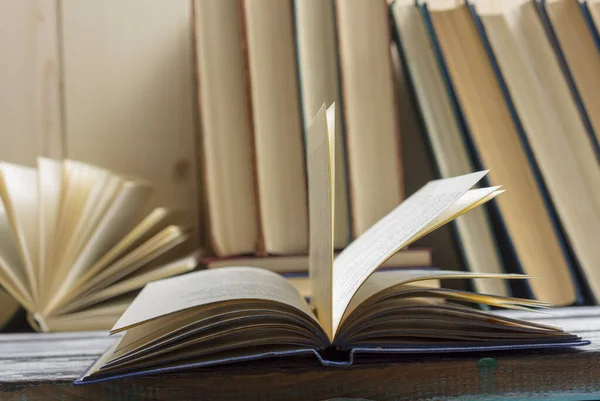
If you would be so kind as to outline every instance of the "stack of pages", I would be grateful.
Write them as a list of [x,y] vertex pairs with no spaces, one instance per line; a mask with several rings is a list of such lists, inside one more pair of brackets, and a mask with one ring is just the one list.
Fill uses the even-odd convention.
[[[163,208],[156,209],[141,219],[138,213],[151,194],[151,185],[147,182],[117,175],[102,168],[70,160],[58,161],[40,157],[36,168],[0,162],[0,284],[28,313],[30,323],[37,331],[104,330],[111,328],[144,285],[152,281],[191,271],[199,263],[199,254],[190,252],[185,216]],[[2,302],[2,309],[9,308],[11,304]]]

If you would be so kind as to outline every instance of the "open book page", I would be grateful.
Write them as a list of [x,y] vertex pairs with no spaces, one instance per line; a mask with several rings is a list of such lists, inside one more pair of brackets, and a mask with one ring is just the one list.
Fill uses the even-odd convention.
[[50,307],[55,306],[74,286],[76,281],[85,272],[120,239],[125,235],[134,222],[138,212],[149,198],[152,188],[148,183],[141,181],[124,181],[119,187],[113,199],[106,207],[103,214],[97,221],[94,228],[87,237],[87,243],[81,247],[62,283],[54,295],[53,302],[49,302]]
[[499,189],[500,185],[494,187],[474,189],[470,190],[466,193],[455,203],[427,225],[418,235],[412,238],[410,242],[416,241],[422,237],[453,220],[469,211],[493,199],[505,191]]
[[[458,271],[434,271],[433,270],[401,270],[395,273],[392,278],[375,274],[370,276],[360,288],[352,299],[344,315],[343,322],[358,308],[362,309],[386,295],[397,293],[403,290],[403,287],[412,284],[417,286],[426,288],[431,287],[430,282],[445,279],[496,279],[500,280],[513,279],[527,279],[528,276],[517,274],[507,274],[481,273]],[[473,302],[479,302],[484,304],[509,307],[514,304],[529,304],[537,307],[546,305],[538,301],[532,300],[532,301],[502,297],[483,295],[472,293],[467,293],[463,295]],[[428,288],[435,291],[438,288]]]
[[0,276],[5,289],[27,309],[31,311],[34,307],[33,298],[27,284],[27,279],[24,267],[19,255],[18,245],[15,242],[14,237],[6,211],[2,202],[0,202]]
[[192,271],[198,265],[200,252],[197,252],[184,258],[179,259],[164,265],[156,266],[151,265],[141,269],[117,282],[105,288],[74,299],[56,312],[60,314],[67,313],[83,309],[111,298],[115,298],[122,295],[144,287],[147,283],[163,279]]
[[333,280],[333,329],[335,333],[352,298],[364,281],[384,262],[392,255],[405,246],[434,220],[455,203],[488,172],[484,171],[456,177],[431,181],[384,217],[349,245],[334,261]]
[[283,277],[275,273],[258,268],[242,267],[229,267],[192,273],[148,284],[135,299],[113,328],[110,333],[121,331],[146,321],[187,309],[218,302],[241,300],[261,300],[277,302],[291,306],[302,312],[316,322],[318,321],[306,303],[291,284]]
[[334,230],[334,139],[335,131],[328,126],[328,117],[335,119],[335,105],[331,106],[326,115],[325,105],[323,105],[313,120],[307,132],[307,160],[310,228],[309,233],[309,271],[311,290],[311,302],[315,308],[320,322],[328,336],[332,338],[331,302],[332,296],[332,288],[331,284],[333,264]]
[[174,217],[174,213],[165,208],[156,208],[132,229],[117,243],[96,262],[78,279],[76,287],[82,285],[128,253],[132,251],[157,234],[167,226],[175,223],[177,219],[172,217]]
[[38,276],[40,299],[40,304],[46,304],[50,281],[46,276],[46,271],[51,269],[52,254],[55,248],[56,239],[54,235],[60,206],[62,186],[62,163],[56,160],[40,157],[39,156],[37,161],[38,167],[39,209],[39,239],[40,247],[39,251]]
[[38,293],[36,275],[38,259],[39,240],[38,233],[38,206],[37,173],[36,169],[24,166],[2,162],[0,166],[1,170],[1,182],[0,189],[7,213],[12,224],[12,228],[16,235],[18,242],[18,247],[25,270],[25,274],[28,280],[28,287],[35,303]]

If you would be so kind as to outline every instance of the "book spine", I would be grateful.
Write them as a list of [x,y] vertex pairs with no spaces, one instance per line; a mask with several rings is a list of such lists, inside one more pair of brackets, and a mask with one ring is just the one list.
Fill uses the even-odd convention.
[[577,108],[582,119],[583,123],[593,147],[598,160],[600,163],[600,144],[599,144],[586,108],[569,67],[565,56],[546,8],[546,1],[542,0],[535,3],[537,11],[543,26],[557,59]]
[[[421,127],[421,133],[424,137],[424,141],[427,152],[427,159],[431,162],[434,172],[436,178],[444,178],[441,172],[439,164],[428,133],[425,121],[413,79],[407,60],[407,53],[405,49],[398,24],[396,20],[393,16],[393,10],[394,5],[397,0],[394,0],[390,6],[390,14],[392,30],[392,38],[400,56],[400,65],[406,78],[410,100],[418,106],[415,108],[418,120]],[[466,267],[466,270],[471,271],[470,264],[466,256],[465,250],[462,244],[461,234],[454,220],[450,224],[452,247],[458,251],[459,264]],[[456,107],[453,103],[451,97],[448,97],[454,111],[456,111]],[[473,282],[469,280],[469,288],[473,291]],[[458,121],[458,116],[454,113]],[[412,7],[418,7],[416,4]]]
[[[199,209],[200,222],[199,234],[200,238],[198,240],[200,246],[207,248],[218,255],[223,255],[212,235],[212,220],[210,217],[210,206],[205,192],[208,185],[208,175],[203,157],[199,157],[198,165],[200,186],[198,184],[198,195],[200,202]],[[199,41],[198,36],[198,26],[197,15],[199,11],[196,1],[192,1],[192,32],[194,55],[193,62],[195,85],[195,92],[196,102],[198,109],[198,125],[197,148],[198,154],[203,155],[206,151],[204,143],[203,124],[202,100],[200,89],[201,82],[199,73],[198,52]]]
[[597,49],[600,53],[600,33],[597,26],[595,24],[592,17],[591,12],[588,5],[588,0],[579,2],[580,8],[586,22],[586,26],[587,26],[592,36]]
[[338,20],[339,16],[337,0],[330,0],[333,11],[335,26],[335,32],[334,39],[336,52],[337,70],[337,74],[339,81],[339,91],[338,96],[340,105],[338,109],[341,114],[341,119],[340,117],[342,135],[344,139],[343,144],[344,153],[346,157],[345,170],[346,168],[346,190],[348,194],[348,214],[351,241],[355,237],[354,233],[356,232],[354,221],[353,209],[353,204],[355,201],[352,190],[352,180],[348,166],[349,154],[347,135],[346,119],[345,117],[347,113],[345,106],[344,87],[344,82],[342,78],[343,74],[343,66],[341,62],[340,49],[340,33],[338,27]]
[[[484,169],[482,161],[476,146],[471,136],[470,129],[467,122],[457,97],[456,91],[453,84],[430,15],[427,4],[420,4],[419,6],[423,20],[425,24],[446,88],[462,132],[473,164],[476,169],[480,170]],[[494,234],[505,267],[508,273],[518,273],[522,274],[524,272],[498,206],[495,202],[489,202],[484,205],[490,218]],[[534,298],[532,290],[528,284],[524,281],[516,284],[511,283],[514,295],[527,298]],[[482,181],[484,186],[490,186],[489,181],[484,177]]]
[[[345,80],[344,67],[342,59],[342,48],[341,44],[343,40],[340,25],[340,9],[356,3],[340,0],[334,0],[334,13],[336,25],[336,42],[338,65],[338,74],[340,81],[340,98],[342,117],[342,121],[348,121],[348,111],[346,106],[347,98],[345,95],[347,91]],[[359,187],[358,183],[354,182],[351,171],[353,167],[349,166],[347,169],[347,174],[349,206],[351,217],[351,230],[353,237],[357,237],[365,227],[358,227],[358,219],[355,213],[357,202],[354,195],[366,189]],[[395,140],[395,173],[400,181],[399,186],[398,200],[404,199],[404,187],[402,181],[403,171],[400,142],[399,117],[397,113],[394,113],[393,131]],[[349,128],[345,122],[343,128],[345,141],[344,146],[347,159],[349,165],[352,152],[358,152],[358,149],[350,149],[348,138],[349,129],[352,133],[353,126]],[[388,47],[392,44],[392,36],[389,13],[385,12],[385,21]],[[387,0],[377,0],[377,2],[373,1],[371,7],[384,7],[384,11],[388,9]],[[388,65],[390,77],[393,77],[393,67],[391,57],[388,49]],[[393,106],[397,107],[398,102],[395,94],[393,94]]]
[[[575,268],[576,262],[571,249],[564,232],[543,178],[524,130],[509,92],[508,87],[500,69],[498,62],[492,49],[486,31],[477,14],[474,6],[472,2],[467,2],[467,6],[469,10],[486,52],[511,116],[525,154],[547,211],[548,216],[556,235],[557,240],[562,251],[565,257],[565,261],[571,273],[576,295],[576,304],[583,304],[584,300],[581,283],[579,279],[578,269]],[[510,240],[515,261],[517,259],[516,252]],[[503,227],[507,237],[509,237],[506,227]],[[521,272],[523,268],[519,265]],[[498,215],[502,214],[497,210]],[[531,297],[531,289],[529,289],[530,295]]]
[[[400,128],[400,118],[399,113],[394,113],[394,129],[397,140],[396,141],[397,147],[396,156],[397,170],[398,176],[401,181],[400,189],[401,193],[399,195],[400,199],[404,199],[406,195],[403,176],[404,174],[404,170],[402,160],[402,149],[400,137],[401,133]],[[387,12],[386,14],[387,32],[388,33],[387,40],[390,47],[393,45],[393,19],[391,13]],[[399,101],[398,94],[395,90],[393,93],[393,105],[395,110],[398,110]],[[394,68],[390,52],[389,62],[390,76],[394,77]],[[387,7],[387,2],[382,1],[383,6]]]
[[249,131],[248,133],[249,137],[252,171],[252,175],[254,192],[254,198],[256,207],[255,212],[257,231],[256,255],[260,257],[266,256],[264,233],[261,216],[259,191],[257,158],[255,147],[254,124],[254,119],[252,107],[252,100],[251,85],[250,81],[251,77],[250,67],[249,63],[246,12],[245,0],[240,0],[240,18],[241,42],[243,57],[243,65],[246,99],[245,103],[248,107]]

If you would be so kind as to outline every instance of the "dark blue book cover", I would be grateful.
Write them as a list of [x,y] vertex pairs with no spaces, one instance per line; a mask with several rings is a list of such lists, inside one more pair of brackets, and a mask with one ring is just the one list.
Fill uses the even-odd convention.
[[[566,241],[555,210],[545,184],[538,167],[504,80],[484,29],[471,3],[466,3],[476,28],[479,34],[504,98],[533,174],[546,207],[548,215],[553,226],[574,280],[576,295],[576,304],[582,304],[585,298],[582,289],[579,271],[575,267],[575,258]],[[479,153],[470,133],[470,129],[459,101],[454,87],[426,4],[421,4],[420,8],[432,41],[435,52],[450,96],[456,106],[457,111],[473,161],[476,167],[480,169],[484,168]],[[516,273],[523,273],[523,269],[499,209],[495,203],[486,205],[492,218],[493,225],[497,240],[508,271]],[[511,283],[513,287],[513,293],[517,296],[533,298],[533,294],[530,287],[525,283]]]

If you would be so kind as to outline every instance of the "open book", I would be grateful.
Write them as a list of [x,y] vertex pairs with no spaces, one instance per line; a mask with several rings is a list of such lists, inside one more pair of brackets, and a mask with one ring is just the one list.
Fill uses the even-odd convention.
[[182,224],[182,215],[163,208],[157,208],[139,222],[139,213],[151,194],[152,187],[148,182],[120,176],[104,169],[72,160],[59,161],[40,157],[36,168],[0,162],[0,285],[28,311],[30,324],[39,331],[93,330],[108,329],[113,326],[140,289],[148,282],[190,271],[196,267],[199,255],[185,255],[188,231]]
[[498,188],[471,189],[486,173],[481,172],[431,182],[401,204],[353,242],[333,260],[333,222],[334,108],[327,111],[323,107],[312,122],[307,137],[310,225],[309,269],[311,280],[311,307],[291,284],[278,274],[256,267],[226,267],[192,273],[151,283],[146,286],[112,329],[111,333],[126,332],[76,383],[82,383],[257,359],[313,353],[325,366],[351,365],[356,354],[456,352],[574,346],[588,343],[559,329],[493,315],[446,300],[511,308],[530,308],[546,305],[539,301],[485,295],[420,285],[429,280],[460,278],[524,278],[520,275],[484,274],[448,271],[410,270],[392,280],[372,273],[400,249],[463,213],[492,199],[501,192]]

